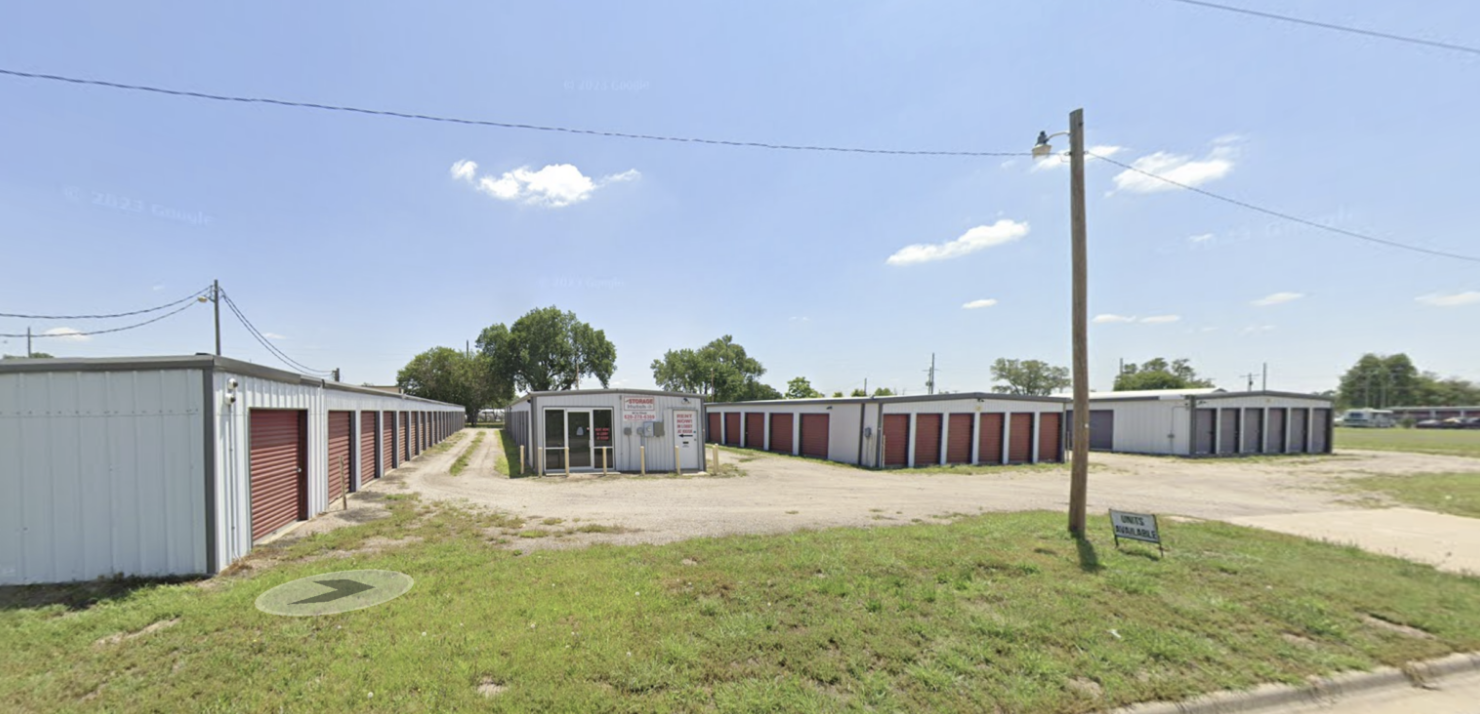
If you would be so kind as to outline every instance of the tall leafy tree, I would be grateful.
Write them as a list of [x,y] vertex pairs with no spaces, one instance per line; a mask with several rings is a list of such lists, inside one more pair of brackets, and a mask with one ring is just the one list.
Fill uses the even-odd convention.
[[1187,359],[1177,359],[1170,362],[1163,358],[1158,357],[1140,364],[1128,363],[1116,378],[1114,385],[1114,391],[1205,388],[1214,386],[1211,380],[1200,378]]
[[666,390],[706,394],[712,401],[727,402],[782,398],[781,393],[758,380],[766,371],[760,362],[747,354],[743,346],[735,342],[731,335],[725,335],[698,349],[686,348],[667,351],[661,359],[654,360],[651,365],[655,381]]
[[[1447,389],[1439,386],[1439,380],[1433,375],[1421,374],[1409,357],[1403,353],[1385,356],[1369,353],[1364,355],[1341,378],[1337,393],[1338,406],[1344,408],[1362,407],[1377,408],[1420,405],[1434,398],[1444,399]],[[1462,396],[1462,392],[1451,396]]]
[[476,423],[479,410],[497,403],[502,405],[512,398],[512,391],[507,381],[500,380],[490,369],[489,358],[480,352],[472,355],[447,347],[436,347],[417,355],[397,373],[397,385],[407,394],[463,406],[469,423]]
[[1022,360],[999,358],[991,366],[991,373],[994,380],[1006,384],[1001,388],[1006,394],[1039,396],[1045,396],[1070,385],[1069,370],[1065,367],[1051,365],[1039,360]]
[[814,389],[807,378],[800,376],[793,379],[788,382],[788,388],[785,394],[785,398],[790,399],[815,398],[824,396],[822,393]]
[[616,349],[602,331],[578,320],[575,313],[552,307],[534,309],[506,328],[501,322],[484,329],[476,342],[480,352],[487,356],[490,369],[495,376],[523,391],[569,390],[578,387],[581,377],[588,375],[595,377],[606,388],[615,369]]

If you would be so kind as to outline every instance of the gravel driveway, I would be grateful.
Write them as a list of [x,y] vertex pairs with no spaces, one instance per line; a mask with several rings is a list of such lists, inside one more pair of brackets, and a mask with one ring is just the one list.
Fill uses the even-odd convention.
[[[1040,509],[1067,510],[1068,469],[994,469],[982,474],[924,474],[866,470],[794,458],[724,452],[723,461],[740,464],[747,476],[732,478],[650,478],[582,476],[509,479],[493,471],[494,433],[489,434],[460,477],[448,476],[446,468],[472,437],[470,432],[458,447],[397,470],[386,487],[402,483],[429,501],[461,501],[529,517],[552,517],[631,528],[631,533],[560,539],[559,546],[583,542],[662,543],[695,537],[845,526],[872,526],[938,520],[952,514]],[[1208,519],[1359,509],[1365,506],[1338,488],[1344,476],[1480,470],[1480,459],[1403,453],[1351,451],[1332,456],[1203,460],[1093,453],[1088,508],[1099,513],[1110,507]]]

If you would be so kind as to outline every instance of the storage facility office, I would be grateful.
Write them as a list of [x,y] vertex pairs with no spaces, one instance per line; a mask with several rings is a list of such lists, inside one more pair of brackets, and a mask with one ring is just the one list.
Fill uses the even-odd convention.
[[1091,393],[1090,397],[1090,449],[1116,452],[1197,456],[1224,456],[1246,454],[1330,453],[1332,449],[1332,399],[1315,395],[1273,391],[1235,392],[1209,388],[1182,390],[1155,390]]
[[322,380],[226,358],[205,355],[184,357],[9,360],[0,363],[0,584],[76,581],[118,574],[146,576],[213,574],[250,551],[254,542],[328,509],[332,501],[390,470],[463,426],[462,407]]
[[842,462],[867,467],[916,467],[957,464],[1011,464],[1063,461],[1062,426],[1067,397],[1008,395],[976,392],[935,395],[770,400],[712,404],[705,410],[709,442]]
[[703,425],[704,399],[696,394],[663,391],[601,389],[535,392],[526,395],[508,408],[505,421],[516,442],[524,448],[525,469],[544,474],[576,472],[611,470],[630,472],[646,471],[675,471],[675,458],[685,471],[702,471],[705,467]]

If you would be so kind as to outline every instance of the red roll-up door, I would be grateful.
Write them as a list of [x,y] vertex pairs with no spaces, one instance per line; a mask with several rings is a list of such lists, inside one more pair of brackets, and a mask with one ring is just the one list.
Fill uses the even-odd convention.
[[765,432],[765,413],[746,413],[745,418],[745,447],[760,450],[764,448]]
[[306,516],[305,433],[303,412],[290,410],[254,410],[249,415],[249,480],[252,540],[256,540]]
[[1039,415],[1038,456],[1038,462],[1062,462],[1060,444],[1063,433],[1061,413],[1044,412]]
[[399,413],[399,418],[397,424],[397,430],[398,452],[400,461],[403,462],[410,459],[410,435],[409,412],[403,411]]
[[398,463],[394,448],[394,428],[395,412],[382,412],[380,425],[382,444],[381,452],[382,456],[382,474],[392,470]]
[[360,444],[360,478],[362,486],[377,477],[377,466],[375,456],[376,412],[361,412]]
[[940,456],[943,418],[941,414],[922,414],[916,414],[914,466],[927,466],[940,465]]
[[969,464],[971,460],[971,455],[973,436],[973,414],[950,414],[949,419],[949,430],[947,448],[947,462],[951,464]]
[[352,412],[344,411],[329,411],[328,416],[328,497],[330,501],[338,498],[348,490],[352,472],[351,454],[352,448]]
[[707,419],[706,441],[712,443],[719,443],[721,440],[721,415],[718,413],[708,413]]
[[909,432],[909,416],[905,414],[885,414],[883,418],[882,432],[884,439],[884,463],[885,467],[894,466],[908,466]]
[[1004,415],[1000,413],[982,413],[980,419],[978,441],[978,463],[989,464],[998,464],[1003,463],[1002,454],[1004,419]]
[[780,453],[789,454],[793,453],[793,434],[794,416],[790,413],[772,413],[770,423],[770,451]]
[[802,456],[827,459],[829,455],[829,439],[830,419],[828,414],[801,414],[800,435],[801,447],[800,451]]
[[422,436],[421,421],[421,412],[411,412],[409,422],[409,457],[413,458],[421,453],[421,440]]
[[1033,427],[1033,413],[1011,413],[1009,422],[1010,436],[1008,459],[1009,463],[1026,463],[1031,461],[1034,440]]
[[734,412],[724,414],[725,428],[724,444],[740,446],[740,413]]

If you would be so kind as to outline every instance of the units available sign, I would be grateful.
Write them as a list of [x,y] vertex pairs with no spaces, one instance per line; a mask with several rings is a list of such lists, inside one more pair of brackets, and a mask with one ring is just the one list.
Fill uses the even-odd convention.
[[622,401],[622,415],[623,421],[630,422],[657,421],[658,417],[656,401],[656,397],[624,397]]
[[1122,538],[1152,543],[1162,546],[1156,515],[1119,511],[1110,508],[1110,515],[1113,531],[1117,546]]

